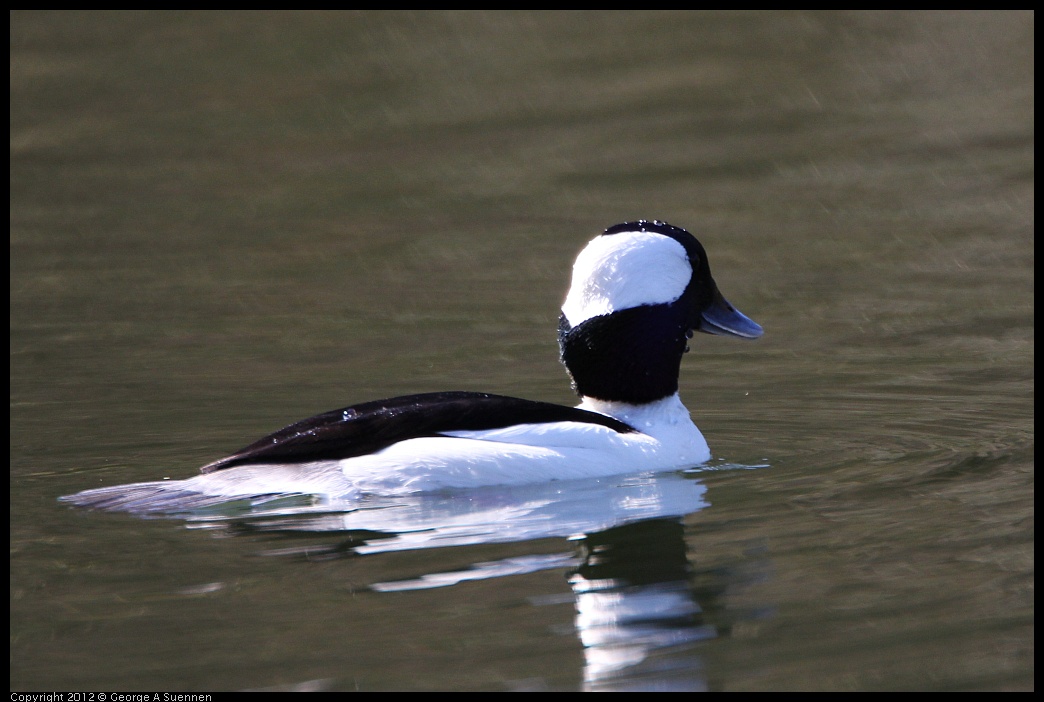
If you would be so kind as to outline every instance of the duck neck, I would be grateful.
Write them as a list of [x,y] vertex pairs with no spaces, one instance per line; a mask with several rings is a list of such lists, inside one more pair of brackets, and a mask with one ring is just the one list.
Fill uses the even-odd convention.
[[682,402],[679,395],[675,393],[665,398],[652,402],[639,405],[615,401],[608,401],[590,397],[583,397],[579,408],[616,418],[641,431],[647,431],[650,426],[659,425],[673,425],[679,422],[691,422],[689,412]]
[[570,325],[564,314],[560,317],[559,340],[562,360],[570,375],[574,389],[581,397],[641,406],[677,394],[681,359],[686,349],[689,329],[672,304],[640,306],[586,319],[574,327]]

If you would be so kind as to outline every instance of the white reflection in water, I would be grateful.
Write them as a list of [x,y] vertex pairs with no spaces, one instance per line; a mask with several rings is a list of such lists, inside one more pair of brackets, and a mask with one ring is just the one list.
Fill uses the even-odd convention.
[[352,502],[341,505],[335,503],[309,504],[288,500],[256,506],[237,516],[216,512],[185,515],[191,528],[241,527],[256,531],[351,532],[359,537],[352,550],[358,554],[532,540],[555,537],[578,537],[624,524],[661,517],[681,517],[705,507],[705,486],[691,474],[679,473],[651,474],[643,474],[510,486],[478,488]]
[[707,689],[702,663],[693,644],[716,636],[715,628],[700,621],[702,612],[688,581],[689,569],[684,538],[684,527],[679,519],[659,518],[620,526],[589,535],[582,541],[584,558],[570,580],[576,603],[576,626],[585,654],[584,687],[589,691],[632,690],[692,691]]
[[486,488],[369,501],[344,512],[333,511],[335,505],[307,506],[282,503],[280,507],[235,518],[199,515],[190,519],[190,525],[202,528],[234,525],[252,530],[288,532],[338,532],[353,535],[347,551],[361,554],[566,537],[577,541],[578,552],[528,555],[475,563],[462,570],[427,573],[411,579],[371,584],[376,592],[396,592],[452,586],[459,583],[562,568],[573,568],[569,582],[576,611],[575,631],[584,648],[584,688],[588,690],[704,690],[707,686],[695,644],[717,636],[714,627],[701,622],[702,611],[692,591],[682,518],[707,506],[704,486],[692,472],[623,476],[512,487]]

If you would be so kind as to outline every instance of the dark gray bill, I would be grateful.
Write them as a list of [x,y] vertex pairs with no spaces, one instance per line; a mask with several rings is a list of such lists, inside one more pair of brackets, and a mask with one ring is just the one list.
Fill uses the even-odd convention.
[[761,326],[743,314],[729,303],[719,292],[710,306],[702,312],[702,317],[699,331],[712,334],[732,336],[749,339],[754,339],[762,336],[763,330]]

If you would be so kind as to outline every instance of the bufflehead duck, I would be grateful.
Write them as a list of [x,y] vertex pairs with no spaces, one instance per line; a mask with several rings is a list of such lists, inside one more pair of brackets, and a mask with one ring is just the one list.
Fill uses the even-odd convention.
[[92,508],[138,512],[177,512],[234,500],[264,501],[278,496],[307,495],[330,501],[353,500],[368,494],[393,495],[453,488],[517,484],[693,467],[710,459],[709,447],[678,396],[680,362],[694,331],[752,339],[762,336],[762,328],[728,303],[715,285],[703,246],[687,231],[664,222],[643,220],[613,225],[583,248],[574,264],[571,285],[561,310],[558,331],[561,357],[581,402],[575,407],[474,392],[445,392],[404,396],[339,409],[297,422],[201,468],[201,475],[183,480],[151,482],[92,489],[61,499]]

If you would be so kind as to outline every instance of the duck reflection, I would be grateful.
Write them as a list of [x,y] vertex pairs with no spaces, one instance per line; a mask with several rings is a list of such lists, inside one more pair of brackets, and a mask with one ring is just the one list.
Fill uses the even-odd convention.
[[[575,611],[574,630],[584,650],[583,687],[590,691],[629,690],[699,691],[709,688],[698,644],[720,634],[707,620],[697,596],[685,536],[684,518],[706,507],[705,487],[695,473],[637,475],[506,488],[486,488],[454,493],[419,495],[371,503],[342,512],[314,506],[285,504],[264,514],[252,511],[239,518],[195,516],[192,526],[284,534],[309,532],[310,538],[267,553],[303,556],[310,560],[412,550],[568,537],[577,547],[556,554],[538,553],[475,563],[461,570],[428,572],[411,579],[370,583],[375,592],[399,592],[452,586],[459,583],[557,569],[566,571]],[[321,546],[314,538],[323,532],[337,540]],[[713,588],[700,590],[701,597],[715,599]]]
[[702,663],[692,645],[716,636],[715,628],[703,622],[701,609],[689,584],[690,569],[684,539],[684,527],[679,519],[652,519],[591,533],[581,540],[582,562],[570,579],[576,605],[576,629],[585,649],[584,687],[590,691],[658,690],[667,691],[697,691],[707,689]]

